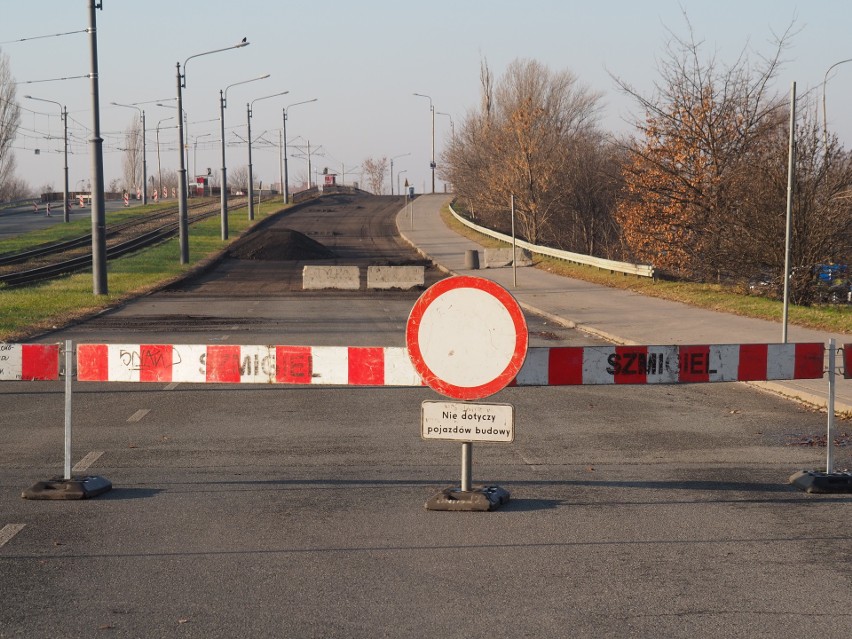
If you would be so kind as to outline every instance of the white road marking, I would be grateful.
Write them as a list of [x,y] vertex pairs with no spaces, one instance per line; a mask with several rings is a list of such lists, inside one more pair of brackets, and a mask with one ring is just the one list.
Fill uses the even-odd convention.
[[166,385],[163,390],[173,390],[177,387],[179,383],[177,382],[173,382]]
[[4,546],[10,540],[25,527],[25,524],[8,524],[0,528],[0,547]]
[[132,415],[127,419],[127,423],[133,423],[141,421],[150,411],[150,409],[139,409]]
[[91,451],[85,456],[75,465],[73,466],[72,471],[79,472],[84,472],[98,459],[104,454],[104,451]]

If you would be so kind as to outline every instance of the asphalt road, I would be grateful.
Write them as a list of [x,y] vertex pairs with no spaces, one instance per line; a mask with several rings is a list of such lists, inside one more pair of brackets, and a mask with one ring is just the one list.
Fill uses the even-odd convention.
[[[499,484],[513,493],[510,503],[492,513],[426,512],[425,499],[459,479],[460,444],[419,439],[420,402],[440,398],[429,389],[93,384],[74,384],[75,463],[93,459],[88,471],[111,479],[115,489],[91,501],[22,501],[21,489],[61,472],[63,399],[61,383],[4,383],[0,388],[0,545],[0,637],[803,637],[847,637],[852,634],[850,496],[807,496],[784,484],[792,471],[819,466],[825,450],[805,444],[824,431],[825,416],[741,385],[509,388],[488,399],[516,407],[516,442],[474,446],[474,481]],[[419,293],[303,293],[288,284],[294,263],[230,260],[204,276],[43,340],[348,345],[403,345],[405,320]],[[360,260],[359,245],[375,259],[416,260],[394,237],[381,238],[384,217],[401,208],[389,198],[360,198],[281,218],[276,224],[309,233]],[[528,315],[532,345],[597,344],[588,336]]]

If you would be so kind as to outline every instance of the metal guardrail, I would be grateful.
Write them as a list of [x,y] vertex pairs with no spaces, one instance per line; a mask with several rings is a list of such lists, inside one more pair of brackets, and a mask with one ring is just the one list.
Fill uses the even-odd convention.
[[[574,263],[596,267],[603,270],[653,278],[655,274],[654,266],[616,261],[532,244],[523,240],[515,239],[516,246],[536,254],[545,255]],[[512,237],[477,225],[458,214],[450,204],[449,209],[452,215],[460,222],[466,226],[478,232],[512,245]]]

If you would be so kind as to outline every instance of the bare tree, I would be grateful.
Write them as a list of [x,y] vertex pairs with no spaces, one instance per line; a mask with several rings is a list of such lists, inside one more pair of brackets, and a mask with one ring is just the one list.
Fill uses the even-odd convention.
[[2,190],[4,195],[0,196],[0,200],[4,199],[13,200],[18,200],[32,197],[34,193],[31,185],[21,178],[13,176],[5,182]]
[[[480,76],[482,98],[479,108],[468,113],[444,155],[442,177],[453,184],[459,200],[484,223],[495,228],[504,228],[509,222],[509,204],[513,195],[520,233],[531,242],[547,241],[573,246],[580,235],[562,225],[572,223],[571,206],[583,206],[591,200],[589,194],[574,193],[576,189],[593,184],[592,180],[569,180],[567,168],[580,149],[588,153],[604,152],[603,139],[595,124],[601,95],[583,86],[575,75],[566,70],[555,72],[535,60],[516,60],[510,64],[505,73],[496,83],[486,62],[481,63]],[[610,211],[599,208],[582,214],[609,216]],[[598,241],[586,239],[581,245],[596,247]],[[572,169],[585,170],[585,164],[572,163]],[[614,229],[612,223],[603,223],[600,228]],[[615,243],[601,242],[602,247]]]
[[367,158],[362,165],[370,191],[378,196],[384,194],[384,187],[385,175],[388,169],[388,158],[383,156],[377,159],[371,158]]
[[237,190],[247,193],[248,191],[248,165],[243,165],[228,171],[228,184],[230,189]]
[[16,101],[16,87],[11,72],[7,55],[0,51],[0,200],[9,198],[14,190],[15,182],[14,177],[15,163],[12,145],[16,135],[20,119],[20,109]]
[[763,162],[783,160],[774,141],[784,129],[785,103],[770,88],[780,68],[781,56],[791,36],[790,28],[776,40],[772,53],[753,64],[745,50],[729,67],[722,64],[713,56],[706,57],[687,20],[688,38],[671,35],[658,67],[660,78],[654,95],[646,98],[624,80],[615,78],[622,90],[634,98],[642,115],[634,122],[639,134],[628,147],[629,156],[625,167],[626,197],[620,202],[617,215],[628,247],[637,259],[650,262],[676,275],[700,280],[727,278],[740,272],[743,262],[743,235],[736,231],[761,219],[766,202],[757,203],[750,195],[756,190],[750,179],[754,168]]
[[138,114],[133,116],[131,123],[125,132],[125,151],[123,161],[123,174],[124,188],[126,191],[135,193],[136,189],[142,187],[143,171],[143,146],[141,120]]

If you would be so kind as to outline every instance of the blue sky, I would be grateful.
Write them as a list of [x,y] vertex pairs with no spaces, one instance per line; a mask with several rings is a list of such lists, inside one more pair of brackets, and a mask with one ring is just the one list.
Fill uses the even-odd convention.
[[[196,157],[199,172],[221,168],[218,120],[219,89],[269,72],[271,78],[231,88],[226,113],[229,171],[247,163],[247,149],[238,139],[246,135],[246,103],[284,90],[290,94],[254,103],[251,133],[277,144],[284,106],[317,97],[317,102],[291,108],[286,129],[292,146],[311,143],[314,166],[353,170],[367,157],[397,157],[393,166],[420,191],[430,188],[431,123],[428,100],[411,95],[415,92],[431,96],[437,111],[449,113],[457,125],[479,100],[479,61],[485,57],[497,77],[516,58],[534,58],[554,69],[570,69],[592,90],[603,92],[602,128],[624,134],[636,105],[617,91],[610,74],[623,78],[650,95],[669,30],[685,35],[684,11],[708,53],[729,64],[748,46],[755,55],[772,53],[772,33],[784,31],[794,19],[797,30],[775,89],[787,95],[794,80],[800,94],[812,89],[821,97],[821,83],[828,66],[852,56],[852,2],[837,0],[718,0],[710,2],[664,0],[577,2],[570,0],[433,0],[429,2],[379,0],[343,1],[103,0],[103,10],[97,12],[102,132],[105,139],[106,182],[121,175],[123,133],[135,112],[110,105],[112,101],[126,103],[171,98],[176,94],[175,65],[194,54],[229,46],[247,36],[251,46],[190,60],[183,103],[190,123],[190,170]],[[0,49],[9,56],[13,75],[18,82],[83,75],[89,72],[88,36],[84,33],[19,42],[23,38],[85,29],[88,23],[87,0],[1,0]],[[27,94],[67,104],[73,137],[70,175],[72,186],[89,176],[87,133],[92,121],[88,79],[19,84],[18,95],[25,110],[16,152],[18,174],[36,187],[51,184],[61,189],[62,161],[58,106],[22,99]],[[838,67],[827,85],[828,122],[848,148],[852,142],[852,63]],[[266,184],[279,180],[278,149],[257,143],[253,151],[254,175]],[[155,125],[173,110],[146,104],[149,177],[156,169]],[[166,120],[160,130],[162,168],[177,169],[176,132]],[[436,116],[436,156],[450,134],[450,117]],[[290,156],[290,178],[307,175],[306,161]]]

